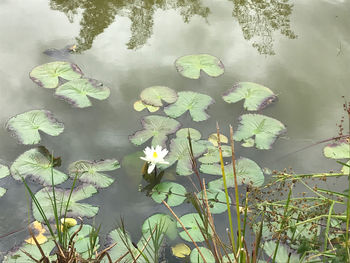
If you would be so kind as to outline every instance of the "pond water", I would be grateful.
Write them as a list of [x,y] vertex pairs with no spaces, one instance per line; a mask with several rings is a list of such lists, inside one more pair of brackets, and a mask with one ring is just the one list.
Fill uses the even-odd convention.
[[[43,136],[42,144],[62,158],[62,172],[71,162],[82,159],[93,160],[116,158],[120,161],[126,156],[142,149],[147,145],[136,147],[128,141],[128,136],[141,129],[139,119],[148,113],[133,111],[133,105],[144,88],[156,85],[165,85],[177,91],[196,91],[210,95],[216,102],[207,110],[211,118],[207,121],[193,124],[188,115],[178,118],[183,127],[194,127],[200,130],[205,138],[215,131],[215,122],[219,122],[223,132],[228,135],[228,124],[235,124],[239,115],[243,113],[242,103],[228,104],[221,99],[222,94],[236,82],[247,81],[259,83],[268,87],[278,94],[279,101],[264,110],[264,114],[280,120],[287,126],[288,132],[275,143],[272,150],[264,151],[237,146],[237,155],[253,159],[262,167],[277,169],[292,167],[297,172],[320,172],[340,168],[334,161],[325,159],[322,154],[322,144],[299,152],[297,150],[321,140],[338,135],[336,126],[342,115],[343,95],[349,99],[350,65],[350,2],[346,0],[244,1],[233,0],[195,1],[138,1],[98,0],[92,1],[76,0],[72,1],[56,0],[1,0],[0,5],[0,75],[1,79],[0,92],[0,120],[2,127],[11,116],[33,109],[48,109],[65,124],[65,130],[59,137]],[[60,49],[70,44],[77,44],[78,53],[65,58],[79,65],[85,75],[102,81],[112,92],[106,101],[93,101],[93,106],[85,109],[74,108],[52,96],[52,91],[37,87],[29,78],[28,74],[34,66],[53,61],[63,59],[62,54],[55,58],[45,55],[43,51],[53,48]],[[124,218],[128,230],[138,239],[143,221],[151,214],[167,210],[137,190],[142,179],[140,174],[130,175],[125,166],[111,173],[117,181],[107,189],[102,189],[88,201],[100,207],[95,223],[102,223],[102,236],[114,229],[120,217]],[[0,200],[0,236],[19,230],[26,226],[28,219],[28,206],[23,184],[6,177],[0,184],[9,190]],[[174,61],[180,56],[196,53],[208,53],[220,58],[225,66],[225,74],[216,79],[203,75],[199,80],[185,79],[175,70]],[[3,127],[0,132],[0,158],[4,164],[10,165],[17,156],[32,147],[20,145]],[[4,252],[20,242],[27,236],[26,229],[0,239],[0,252]],[[187,212],[190,206],[184,205],[175,210],[180,214]],[[185,178],[176,178],[185,183]]]

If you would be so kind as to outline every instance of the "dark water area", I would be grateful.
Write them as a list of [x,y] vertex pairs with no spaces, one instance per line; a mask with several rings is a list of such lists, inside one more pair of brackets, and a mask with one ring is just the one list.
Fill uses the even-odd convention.
[[[133,111],[133,105],[144,88],[157,85],[167,86],[177,91],[194,91],[207,94],[217,101],[207,110],[211,118],[207,121],[193,124],[188,115],[178,118],[183,127],[193,127],[201,131],[203,138],[214,132],[216,121],[221,125],[223,134],[228,134],[228,125],[236,123],[237,119],[243,112],[242,103],[228,104],[221,99],[222,94],[237,82],[244,81],[256,82],[268,87],[278,95],[278,101],[264,110],[263,114],[280,120],[287,126],[288,132],[275,143],[272,150],[264,151],[237,146],[237,155],[250,158],[263,167],[280,170],[290,166],[298,173],[312,173],[340,169],[340,165],[322,155],[323,145],[317,145],[302,151],[296,151],[317,142],[337,135],[337,126],[343,114],[343,95],[349,99],[350,65],[350,2],[346,0],[245,1],[229,0],[202,1],[198,0],[167,1],[58,0],[1,0],[0,5],[0,79],[0,121],[3,127],[0,131],[0,158],[3,164],[9,165],[22,153],[32,147],[18,144],[15,138],[11,137],[4,127],[9,117],[33,109],[48,109],[65,124],[65,131],[58,137],[42,135],[42,144],[62,158],[61,172],[71,163],[77,160],[95,160],[113,158],[122,161],[125,156],[144,149],[145,145],[137,147],[130,143],[128,136],[141,129],[139,119],[148,113]],[[89,202],[100,207],[95,223],[102,223],[101,237],[115,228],[121,216],[125,219],[127,228],[136,239],[140,236],[141,226],[146,217],[158,212],[167,212],[166,208],[156,203],[137,190],[143,178],[139,175],[129,176],[126,166],[111,173],[117,179],[109,188],[100,190]],[[66,60],[78,64],[86,75],[101,81],[112,90],[110,97],[103,101],[94,100],[92,107],[81,109],[74,108],[53,96],[51,91],[37,87],[29,78],[29,73],[35,66],[56,60]],[[23,184],[8,177],[0,181],[0,186],[7,188],[7,192],[0,200],[0,236],[25,228],[28,221],[28,205]],[[199,80],[186,79],[176,72],[174,61],[180,56],[198,53],[208,53],[220,58],[225,66],[225,74],[216,79],[203,75]],[[27,235],[26,229],[0,239],[0,252],[4,253],[12,247],[20,243]],[[176,208],[178,215],[184,214],[190,210],[190,205],[183,205]],[[61,49],[75,43],[78,49],[71,54]],[[186,178],[175,176],[172,168],[172,178],[180,182],[187,182]],[[332,187],[343,188],[340,182]],[[50,49],[49,56],[42,52]],[[33,184],[34,189],[40,188]]]

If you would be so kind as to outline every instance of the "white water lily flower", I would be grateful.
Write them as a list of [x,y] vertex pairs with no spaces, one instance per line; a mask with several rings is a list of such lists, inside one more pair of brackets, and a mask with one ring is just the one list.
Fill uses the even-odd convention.
[[169,162],[165,161],[164,158],[167,155],[168,151],[167,149],[162,149],[162,147],[158,145],[157,145],[155,149],[152,145],[152,147],[146,147],[146,149],[144,151],[145,157],[139,157],[142,159],[149,163],[148,170],[149,175],[154,169],[157,163],[158,164],[169,164]]

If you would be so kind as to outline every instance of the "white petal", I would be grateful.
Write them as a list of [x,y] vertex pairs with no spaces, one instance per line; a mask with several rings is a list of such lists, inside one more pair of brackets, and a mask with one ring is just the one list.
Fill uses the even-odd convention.
[[155,150],[157,153],[161,152],[162,148],[160,145],[157,145]]
[[140,159],[141,159],[148,162],[150,160],[146,157],[148,156],[144,157],[140,157]]
[[155,165],[156,164],[152,163],[150,165],[149,163],[148,170],[148,174],[152,173],[153,169],[154,171]]

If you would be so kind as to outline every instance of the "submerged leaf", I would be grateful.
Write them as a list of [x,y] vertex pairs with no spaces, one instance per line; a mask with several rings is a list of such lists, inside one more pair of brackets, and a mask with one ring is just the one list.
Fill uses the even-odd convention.
[[215,102],[210,96],[204,94],[188,91],[178,92],[178,100],[173,104],[165,107],[164,112],[169,116],[173,118],[177,118],[183,114],[188,110],[193,120],[197,122],[207,120],[210,116],[206,113],[206,109]]
[[100,171],[112,171],[120,168],[118,160],[114,159],[107,159],[105,160],[97,161],[93,161],[83,160],[77,161],[69,165],[68,170],[69,170],[69,174],[73,179],[78,173],[77,179],[82,182],[94,185],[98,188],[102,188],[110,186],[114,181],[114,177],[113,179]]
[[182,243],[179,243],[172,247],[171,248],[173,255],[179,258],[184,258],[189,255],[190,255],[191,251],[191,250],[186,244]]
[[88,107],[92,105],[90,100],[88,96],[99,100],[103,100],[109,97],[110,93],[109,88],[105,87],[102,83],[92,79],[87,79],[83,78],[81,79],[77,79],[69,81],[57,88],[55,92],[55,96],[59,97],[75,107],[82,108]]
[[80,68],[75,64],[67,62],[60,61],[56,61],[41,65],[33,69],[30,73],[30,78],[38,85],[44,88],[52,89],[58,87],[59,83],[59,78],[67,80],[80,79],[83,74]]
[[159,107],[163,106],[162,100],[170,104],[170,103],[174,103],[177,99],[178,97],[176,91],[164,86],[153,86],[143,90],[140,95],[141,99],[145,104],[155,106],[155,107]]
[[141,100],[139,100],[135,102],[133,106],[136,111],[141,111],[145,109],[146,107],[148,111],[152,113],[158,111],[160,107],[155,107],[151,105],[144,104]]
[[230,89],[224,93],[223,97],[224,101],[230,103],[234,103],[239,101],[245,98],[244,107],[245,109],[251,111],[257,111],[261,110],[267,106],[271,103],[276,99],[276,95],[268,88],[259,84],[250,82],[241,82],[236,84]]
[[13,163],[10,169],[11,170],[11,174],[15,180],[21,180],[21,177],[25,178],[28,176],[44,185],[52,185],[52,174],[53,176],[55,185],[64,182],[68,177],[67,175],[53,168],[54,166],[50,157],[50,156],[44,154],[40,147],[38,147],[29,150],[20,155]]
[[[251,184],[256,187],[263,185],[264,181],[264,176],[262,171],[260,167],[253,161],[249,159],[245,158],[241,158],[236,161],[236,167],[237,181],[238,185],[245,184]],[[218,175],[222,176],[221,166],[218,164],[203,164],[199,167],[201,172],[214,175]],[[227,187],[234,187],[234,175],[233,170],[232,163],[231,163],[224,166],[225,174],[226,175]],[[208,187],[210,189],[224,189],[223,180],[222,178],[209,182]]]
[[190,258],[191,263],[214,263],[216,262],[214,257],[212,253],[208,248],[204,247],[199,247],[200,251],[205,259],[205,262],[202,257],[199,253],[197,248],[193,249],[191,253]]
[[160,203],[164,200],[166,200],[169,206],[177,206],[181,204],[185,201],[187,192],[185,188],[181,185],[177,183],[171,182],[163,182],[159,184],[158,184],[153,188],[151,197],[155,202]]
[[53,115],[50,111],[42,110],[33,110],[14,116],[7,122],[6,127],[11,133],[15,137],[23,144],[36,144],[40,142],[40,137],[39,130],[43,132],[52,136],[56,136],[62,133],[64,129],[63,123],[58,122],[58,121]]
[[175,62],[176,70],[183,76],[192,79],[198,79],[202,70],[207,74],[212,77],[218,77],[224,73],[224,66],[222,62],[217,58],[211,55],[205,54],[198,54],[194,55],[189,55],[178,58]]
[[149,233],[151,231],[157,231],[163,233],[164,233],[172,240],[174,240],[177,236],[177,229],[176,222],[173,218],[168,215],[164,214],[154,214],[145,220],[142,226],[142,233],[145,234]]
[[234,139],[237,141],[247,140],[254,137],[255,141],[256,148],[261,149],[271,149],[272,145],[280,134],[284,133],[287,130],[284,124],[277,120],[263,115],[257,114],[245,114],[239,117],[239,126],[235,134]]
[[347,139],[343,139],[331,144],[329,144],[323,149],[325,157],[335,159],[345,159],[350,158],[350,141]]
[[[201,242],[205,240],[201,231],[200,228],[203,229],[205,227],[201,218],[197,213],[191,213],[185,215],[180,218],[180,220],[186,228],[193,239],[193,241],[197,242]],[[181,238],[189,242],[193,242],[191,240],[185,231],[183,231],[179,233],[179,234]],[[205,235],[205,231],[209,231],[209,233],[213,233],[212,232],[211,228],[208,226],[207,230],[203,230]],[[182,229],[182,227],[178,221],[177,223],[177,227]]]
[[166,117],[155,115],[147,116],[141,119],[141,123],[144,129],[140,131],[138,131],[134,134],[129,137],[130,141],[136,145],[140,145],[146,142],[153,137],[151,145],[154,146],[160,145],[160,146],[164,147],[167,139],[167,135],[171,134],[175,132],[180,128],[181,124],[177,121],[173,119]]
[[[218,189],[207,189],[206,193],[211,214],[219,214],[225,212],[227,209],[226,196],[224,192]],[[200,200],[204,200],[205,196],[203,192],[199,192],[197,195]],[[229,196],[229,201],[231,205],[231,199]]]
[[[70,201],[68,205],[68,211],[67,216],[70,217],[92,217],[96,215],[99,208],[91,205],[87,203],[80,203],[81,200],[88,198],[97,193],[97,189],[90,185],[82,185],[82,186],[75,188],[71,196]],[[46,217],[50,220],[54,219],[54,213],[52,205],[51,200],[53,200],[53,192],[51,187],[46,187],[37,192],[35,196],[43,209],[45,211]],[[68,200],[70,192],[70,189],[63,189],[55,187],[55,193],[56,197],[57,207],[61,209],[62,206],[62,211],[66,210]],[[33,201],[32,207],[34,218],[39,221],[43,220],[36,206]]]

